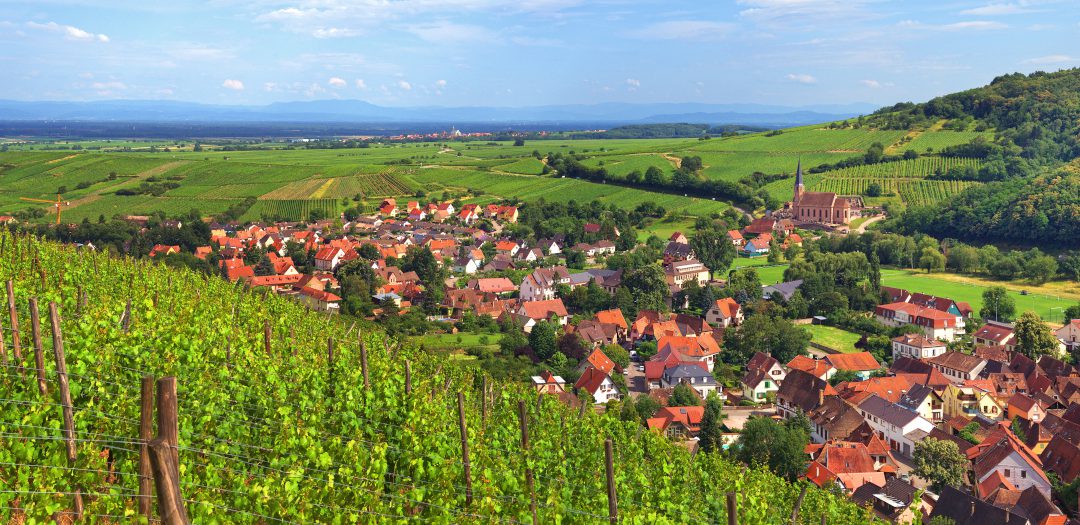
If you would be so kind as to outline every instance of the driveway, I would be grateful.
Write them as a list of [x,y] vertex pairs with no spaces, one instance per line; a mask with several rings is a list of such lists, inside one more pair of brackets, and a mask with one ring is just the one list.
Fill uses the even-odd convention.
[[640,363],[631,362],[626,377],[627,387],[631,396],[648,395],[648,388],[644,372],[642,371],[638,371],[636,367]]

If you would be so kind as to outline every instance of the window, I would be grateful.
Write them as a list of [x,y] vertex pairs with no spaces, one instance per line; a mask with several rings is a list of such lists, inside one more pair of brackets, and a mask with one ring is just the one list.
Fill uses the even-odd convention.
[[1019,476],[1023,479],[1026,479],[1026,470],[1022,470],[1021,472],[1021,476]]
[[765,381],[765,389],[772,388],[770,381]]
[[1011,477],[1010,469],[1004,469],[1003,472],[1004,477],[1009,478],[1007,477]]

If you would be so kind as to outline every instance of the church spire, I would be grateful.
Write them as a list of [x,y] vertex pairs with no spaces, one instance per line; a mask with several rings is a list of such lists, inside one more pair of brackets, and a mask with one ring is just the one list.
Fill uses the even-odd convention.
[[797,203],[800,199],[804,189],[801,166],[801,156],[798,161],[796,174],[795,181],[794,196],[793,201]]

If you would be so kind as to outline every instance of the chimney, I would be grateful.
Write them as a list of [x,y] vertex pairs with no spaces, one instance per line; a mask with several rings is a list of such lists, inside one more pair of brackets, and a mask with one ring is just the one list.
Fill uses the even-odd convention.
[[970,508],[971,516],[974,516],[975,514],[975,509],[976,505],[975,500],[972,500],[970,503]]
[[819,393],[818,399],[819,401],[819,406],[824,404],[824,389],[820,389],[818,393]]

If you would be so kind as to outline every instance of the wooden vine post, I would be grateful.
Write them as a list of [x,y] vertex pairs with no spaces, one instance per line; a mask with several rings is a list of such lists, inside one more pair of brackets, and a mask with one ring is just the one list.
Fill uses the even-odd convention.
[[39,392],[43,396],[47,396],[47,386],[44,371],[44,360],[41,336],[39,313],[39,308],[37,299],[32,297],[29,302],[34,350],[35,366]]
[[179,483],[178,456],[178,413],[176,383],[176,378],[171,376],[162,378],[157,381],[157,414],[158,430],[157,437],[148,443],[149,455],[158,501],[159,514],[163,525],[190,525]]
[[605,456],[608,500],[609,520],[610,524],[617,524],[618,520],[618,515],[616,493],[616,487],[614,475],[614,463],[613,444],[611,438],[605,440]]
[[[56,302],[50,302],[49,310],[53,340],[53,347],[57,373],[60,398],[62,408],[66,454],[69,466],[74,466],[77,460],[77,453],[73,417],[73,407],[69,387],[66,365],[66,360],[61,333],[60,320]],[[83,511],[81,488],[73,487],[75,519],[81,519]]]
[[410,394],[412,390],[411,371],[411,366],[409,360],[405,360],[405,391],[406,395]]
[[528,434],[528,422],[525,404],[525,400],[519,400],[518,405],[518,412],[521,431],[521,441],[526,463],[525,474],[526,487],[530,502],[530,509],[533,525],[539,525],[536,498],[534,487],[533,471],[528,464],[529,439]]
[[153,517],[152,512],[151,490],[153,490],[153,479],[149,448],[149,442],[153,439],[154,397],[155,380],[152,375],[142,376],[141,385],[141,394],[139,440],[140,441],[138,470],[139,482],[139,489],[138,504],[139,514],[145,516],[149,522]]
[[737,496],[735,492],[728,492],[726,495],[726,502],[728,518],[728,525],[738,525],[737,508]]
[[10,325],[12,336],[12,351],[16,367],[20,374],[23,372],[21,346],[19,331],[18,316],[16,306],[13,280],[9,279],[6,284]]
[[467,434],[467,429],[465,415],[464,394],[458,391],[458,398],[459,426],[461,441],[466,493],[466,507],[471,506],[473,498],[472,488],[471,471]]
[[328,379],[329,393],[329,397],[331,398],[335,397],[334,376],[335,371],[334,366],[334,342],[333,337],[328,337],[327,342]]
[[794,506],[791,518],[791,524],[796,525],[798,522],[798,518],[801,506],[802,505],[807,492],[807,488],[806,484],[802,484],[801,490],[796,502]]
[[368,369],[367,354],[366,345],[362,339],[362,338],[358,333],[358,338],[360,338],[360,352],[362,372],[365,390],[369,389],[369,378]]
[[266,320],[264,323],[264,346],[265,352],[269,355],[271,352],[271,334],[272,336],[270,321]]

